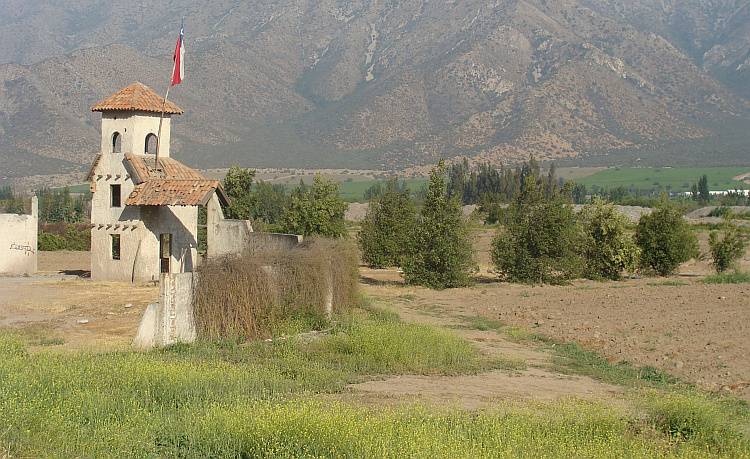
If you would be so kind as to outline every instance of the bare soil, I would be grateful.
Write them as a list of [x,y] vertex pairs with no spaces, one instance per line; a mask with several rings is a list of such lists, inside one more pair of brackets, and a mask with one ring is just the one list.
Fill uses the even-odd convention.
[[[499,370],[477,375],[457,376],[400,376],[351,386],[350,397],[400,401],[416,399],[457,405],[471,409],[499,400],[542,400],[569,396],[617,401],[625,389],[578,376],[564,375],[551,368],[549,353],[535,344],[510,342],[502,331],[463,329],[472,317],[482,317],[521,327],[559,339],[574,341],[603,353],[609,360],[658,367],[710,391],[725,391],[750,402],[750,284],[706,285],[698,281],[713,271],[706,261],[684,264],[679,275],[667,278],[637,278],[616,282],[577,281],[568,286],[527,286],[500,282],[488,271],[490,262],[486,251],[492,233],[478,233],[480,276],[475,287],[438,291],[404,285],[397,271],[361,269],[361,286],[380,305],[397,311],[404,320],[453,327],[457,333],[476,344],[485,355],[525,360],[526,370]],[[39,252],[39,273],[31,277],[0,277],[0,328],[20,329],[51,350],[86,349],[99,350],[128,347],[148,303],[157,301],[159,287],[151,283],[138,284],[92,281],[87,278],[89,262],[88,252]],[[746,272],[750,266],[747,256],[742,265]]]

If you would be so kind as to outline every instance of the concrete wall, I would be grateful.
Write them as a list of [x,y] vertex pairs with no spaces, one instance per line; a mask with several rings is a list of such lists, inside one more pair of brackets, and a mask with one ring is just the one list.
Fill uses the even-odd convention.
[[211,258],[231,254],[253,253],[266,250],[281,250],[295,248],[302,240],[303,236],[273,233],[254,232],[250,222],[246,220],[237,220],[225,219],[216,195],[213,195],[207,206],[207,257]]
[[38,203],[37,198],[33,196],[31,215],[0,214],[0,274],[31,275],[37,272],[38,232]]
[[[145,140],[148,134],[158,135],[159,129],[160,114],[141,112],[122,112],[104,111],[102,115],[102,128],[101,151],[103,155],[112,154],[112,135],[117,131],[121,136],[121,153],[145,154]],[[170,131],[171,119],[169,114],[165,114],[162,125],[160,148],[159,153],[160,157],[169,157],[170,151]]]
[[[95,280],[138,282],[158,280],[161,273],[160,248],[160,234],[170,234],[172,238],[169,266],[169,273],[192,272],[196,265],[197,255],[197,228],[198,208],[194,206],[144,206],[132,208],[133,214],[108,223],[92,223],[91,241],[91,277]],[[112,237],[115,234],[120,236],[120,260],[112,259]],[[130,220],[136,214],[140,216],[141,220]],[[94,222],[94,215],[92,211],[92,222]]]
[[146,349],[157,347],[164,347],[179,343],[193,343],[197,338],[197,334],[193,311],[193,287],[195,280],[196,273],[172,273],[160,275],[160,286],[159,303],[151,303],[145,312],[132,344],[135,348]]

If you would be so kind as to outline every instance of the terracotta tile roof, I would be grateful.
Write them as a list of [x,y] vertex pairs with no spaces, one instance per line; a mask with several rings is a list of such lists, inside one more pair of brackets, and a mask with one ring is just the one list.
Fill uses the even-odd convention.
[[[120,90],[101,101],[91,108],[92,111],[126,110],[154,112],[160,113],[164,104],[165,99],[139,81]],[[181,114],[184,112],[179,107],[167,100],[165,108],[165,113],[170,114]]]
[[133,182],[137,184],[147,180],[156,179],[191,180],[206,180],[206,177],[189,167],[169,157],[160,157],[158,171],[154,171],[155,159],[155,155],[137,155],[130,153],[125,153],[125,165],[132,178]]
[[159,157],[159,170],[154,172],[155,155],[136,155],[126,152],[124,163],[135,186],[134,190],[126,200],[124,205],[205,205],[215,191],[223,207],[232,206],[219,180],[208,180],[200,173],[171,158],[165,157]]
[[137,185],[125,201],[125,206],[132,205],[138,206],[151,205],[191,206],[206,205],[215,191],[224,205],[228,203],[221,184],[218,180],[155,180],[151,179]]

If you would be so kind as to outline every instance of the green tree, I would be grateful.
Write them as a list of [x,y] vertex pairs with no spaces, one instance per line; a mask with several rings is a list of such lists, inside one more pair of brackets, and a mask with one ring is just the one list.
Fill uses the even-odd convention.
[[225,210],[225,218],[247,220],[252,219],[256,204],[256,198],[253,189],[253,180],[257,171],[243,168],[237,165],[233,165],[228,171],[225,176],[223,185],[226,193],[230,200],[232,205]]
[[587,193],[586,186],[582,184],[574,183],[571,188],[569,192],[571,196],[574,203],[577,204],[584,204],[586,201],[586,197]]
[[707,174],[701,175],[698,185],[698,189],[699,201],[705,205],[709,203],[710,199],[710,193],[708,185],[708,178]]
[[409,190],[399,191],[397,178],[387,180],[384,193],[371,199],[367,213],[362,223],[362,227],[358,235],[358,241],[362,254],[362,259],[369,267],[380,268],[391,266],[400,266],[407,250],[409,240],[414,228],[416,211],[411,199]]
[[723,215],[724,221],[720,232],[712,231],[709,236],[709,246],[713,261],[711,261],[718,273],[722,273],[732,266],[735,262],[745,255],[746,236],[738,230],[736,226],[732,222],[732,214],[731,210]]
[[407,253],[403,260],[402,267],[405,281],[409,284],[420,285],[436,289],[452,288],[468,285],[471,281],[471,274],[477,269],[473,258],[474,249],[469,238],[467,223],[461,218],[461,209],[460,196],[448,197],[446,182],[447,168],[442,158],[436,167],[432,169],[423,208],[411,236]]
[[317,174],[314,179],[313,186],[309,189],[302,182],[293,190],[289,207],[282,218],[281,227],[283,232],[307,236],[316,235],[334,238],[344,236],[347,230],[345,225],[344,214],[348,206],[340,197],[338,191],[338,185],[332,182],[330,178]]
[[640,220],[635,233],[635,241],[641,250],[640,267],[662,276],[674,273],[680,264],[699,254],[697,242],[697,238],[675,207],[663,196],[660,204],[651,214],[641,216]]
[[47,188],[42,189],[35,192],[38,198],[39,212],[39,220],[45,222],[57,222],[76,223],[84,221],[88,216],[88,202],[90,199],[90,195],[79,196],[78,198],[73,198],[70,194],[69,188],[66,187],[59,191],[54,191]]
[[491,257],[499,273],[508,280],[527,283],[561,283],[580,274],[582,270],[583,260],[579,250],[582,240],[582,236],[571,205],[568,204],[562,193],[558,192],[546,199],[543,195],[543,185],[537,184],[537,176],[529,175],[525,180],[522,190],[515,202],[508,209],[505,227],[496,235],[492,242]]
[[256,183],[254,188],[255,202],[255,208],[252,214],[253,218],[257,221],[263,222],[267,226],[266,230],[273,230],[279,225],[286,210],[290,206],[291,198],[286,193],[283,184],[274,184],[260,180]]
[[628,219],[623,215],[618,213],[614,205],[597,199],[583,208],[580,215],[586,238],[584,249],[584,256],[586,260],[585,272],[588,278],[616,280],[620,279],[622,271],[634,272],[637,268],[640,250],[635,244],[631,237],[626,234]]

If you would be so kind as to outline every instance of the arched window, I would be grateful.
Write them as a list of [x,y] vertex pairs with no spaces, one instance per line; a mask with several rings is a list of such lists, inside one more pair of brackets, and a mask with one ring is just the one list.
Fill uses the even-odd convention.
[[156,154],[157,146],[157,137],[154,133],[150,133],[146,136],[145,143],[145,148],[144,150],[146,154]]
[[112,153],[121,153],[121,145],[122,137],[119,132],[114,132],[112,136]]

